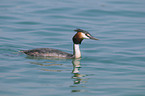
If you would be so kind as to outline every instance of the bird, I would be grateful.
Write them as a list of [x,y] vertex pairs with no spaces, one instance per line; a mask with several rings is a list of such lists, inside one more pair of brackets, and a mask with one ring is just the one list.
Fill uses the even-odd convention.
[[60,50],[49,48],[38,48],[27,50],[23,50],[19,51],[29,56],[38,57],[46,57],[61,58],[66,58],[70,59],[77,58],[81,58],[81,53],[79,45],[81,44],[84,39],[85,39],[100,40],[94,37],[87,31],[80,29],[75,29],[77,30],[73,30],[77,32],[73,37],[72,39],[73,43],[73,54],[67,53],[68,52],[64,52]]

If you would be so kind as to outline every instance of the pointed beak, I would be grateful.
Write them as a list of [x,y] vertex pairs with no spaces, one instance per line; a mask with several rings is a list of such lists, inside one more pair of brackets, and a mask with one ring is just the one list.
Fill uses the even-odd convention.
[[92,36],[88,37],[93,40],[100,40]]

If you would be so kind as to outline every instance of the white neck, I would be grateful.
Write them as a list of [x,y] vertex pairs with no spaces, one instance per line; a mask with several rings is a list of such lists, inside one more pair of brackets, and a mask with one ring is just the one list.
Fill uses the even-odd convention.
[[79,44],[73,44],[73,54],[75,57],[76,58],[80,58],[81,56],[80,47],[79,49]]

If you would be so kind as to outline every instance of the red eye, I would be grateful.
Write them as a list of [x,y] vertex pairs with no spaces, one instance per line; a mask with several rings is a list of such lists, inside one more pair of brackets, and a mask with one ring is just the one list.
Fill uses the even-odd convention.
[[87,37],[90,37],[90,34],[86,34]]

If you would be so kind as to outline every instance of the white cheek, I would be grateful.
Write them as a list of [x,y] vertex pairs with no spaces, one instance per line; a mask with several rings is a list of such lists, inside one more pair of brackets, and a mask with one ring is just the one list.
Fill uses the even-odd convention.
[[83,33],[81,33],[81,34],[84,40],[85,39],[89,39],[89,37],[88,37]]

